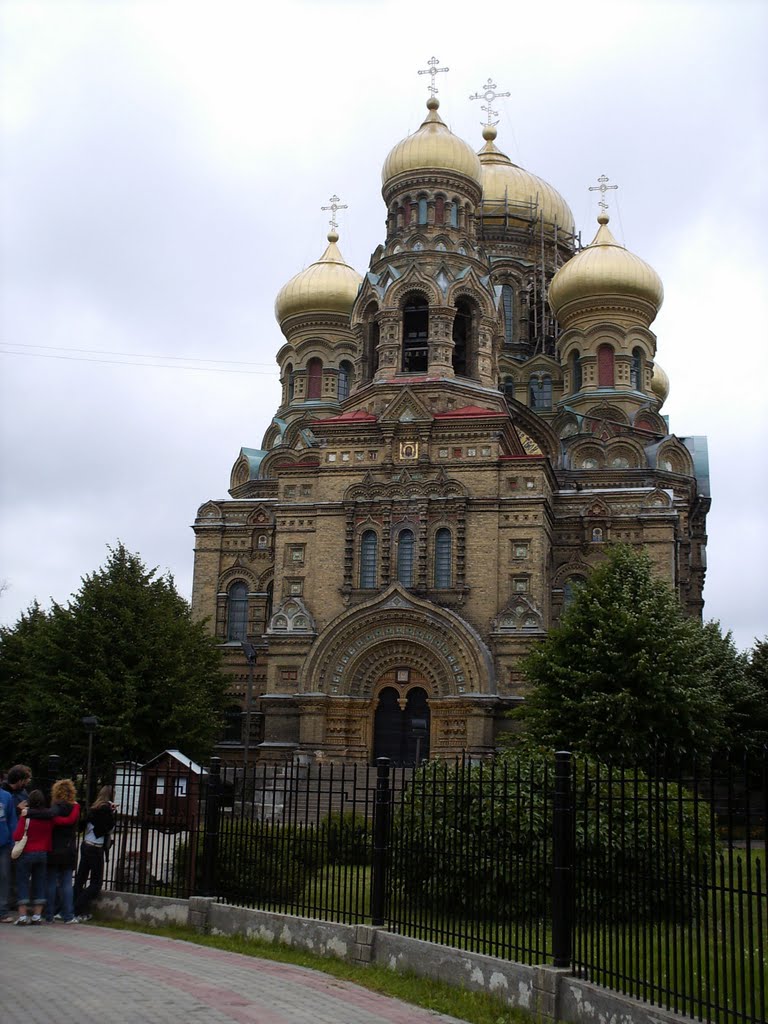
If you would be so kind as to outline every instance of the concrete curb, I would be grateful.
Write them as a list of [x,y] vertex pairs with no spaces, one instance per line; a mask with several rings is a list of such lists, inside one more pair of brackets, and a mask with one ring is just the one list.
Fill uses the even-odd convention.
[[567,970],[544,965],[530,966],[390,933],[367,925],[346,925],[221,904],[208,897],[193,897],[188,900],[106,891],[98,899],[98,917],[158,926],[173,924],[189,927],[202,934],[235,935],[281,943],[324,956],[332,956],[359,964],[375,963],[400,972],[409,972],[470,990],[483,991],[501,998],[507,1005],[529,1011],[544,1021],[562,1021],[571,1024],[677,1024],[692,1019],[632,998],[578,978]]

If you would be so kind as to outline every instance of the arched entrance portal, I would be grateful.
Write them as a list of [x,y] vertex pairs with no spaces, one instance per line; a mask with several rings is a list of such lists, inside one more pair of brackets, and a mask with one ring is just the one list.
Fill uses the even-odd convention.
[[418,674],[406,669],[397,669],[386,676],[381,682],[386,684],[380,689],[374,717],[374,758],[387,757],[396,765],[416,765],[429,758],[430,738],[430,712],[427,692],[424,687],[416,684],[422,681]]

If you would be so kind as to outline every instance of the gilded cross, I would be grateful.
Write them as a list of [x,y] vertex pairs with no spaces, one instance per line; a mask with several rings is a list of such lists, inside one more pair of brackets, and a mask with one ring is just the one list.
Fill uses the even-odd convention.
[[601,194],[601,198],[598,204],[603,210],[608,210],[608,205],[605,194],[609,190],[614,190],[618,189],[618,186],[614,184],[607,184],[610,179],[606,175],[602,175],[597,178],[599,184],[596,186],[590,186],[589,191],[599,191]]
[[498,93],[495,91],[497,87],[490,77],[483,87],[483,91],[470,96],[470,100],[484,99],[486,105],[482,105],[481,109],[486,112],[487,118],[486,125],[491,126],[497,124],[498,120],[493,120],[494,117],[498,118],[498,111],[494,110],[491,105],[495,99],[511,96],[510,92]]
[[438,68],[439,60],[434,56],[427,62],[430,68],[418,71],[419,75],[429,74],[431,77],[431,83],[428,88],[431,94],[435,95],[438,91],[435,85],[435,75],[438,73],[450,71],[448,67],[442,67]]
[[329,223],[332,230],[336,232],[338,228],[338,224],[336,220],[336,212],[341,209],[346,209],[349,207],[345,204],[340,204],[338,195],[332,195],[329,200],[330,205],[321,207],[321,210],[326,211],[330,210],[332,213]]

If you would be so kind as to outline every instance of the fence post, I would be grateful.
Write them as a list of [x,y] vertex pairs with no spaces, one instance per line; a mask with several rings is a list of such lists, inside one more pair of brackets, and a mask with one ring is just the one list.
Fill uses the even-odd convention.
[[386,758],[378,758],[375,800],[374,807],[374,834],[371,903],[372,926],[381,926],[385,925],[386,891],[392,795],[390,783],[390,760]]
[[219,828],[219,810],[221,786],[221,761],[219,757],[213,756],[210,760],[209,770],[206,779],[206,791],[202,874],[199,895],[208,896],[216,896],[216,888]]
[[552,895],[552,942],[554,967],[570,967],[572,952],[573,906],[573,856],[572,755],[567,751],[558,751],[555,755],[555,778],[553,808],[553,872]]

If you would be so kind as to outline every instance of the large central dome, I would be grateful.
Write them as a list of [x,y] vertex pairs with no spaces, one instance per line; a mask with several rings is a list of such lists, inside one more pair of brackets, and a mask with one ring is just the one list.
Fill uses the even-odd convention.
[[439,101],[433,96],[427,101],[428,115],[418,130],[395,145],[385,160],[382,171],[382,187],[385,192],[389,184],[402,175],[422,170],[440,170],[470,178],[479,186],[481,175],[480,161],[471,146],[450,131],[438,114]]
[[492,223],[495,217],[505,217],[505,223],[517,219],[526,225],[532,220],[543,219],[545,226],[551,230],[557,225],[558,231],[572,236],[575,231],[573,214],[563,197],[547,182],[513,163],[494,143],[497,133],[494,126],[486,126],[482,133],[487,142],[479,154],[482,171],[482,180],[483,193],[482,214],[484,222]]

